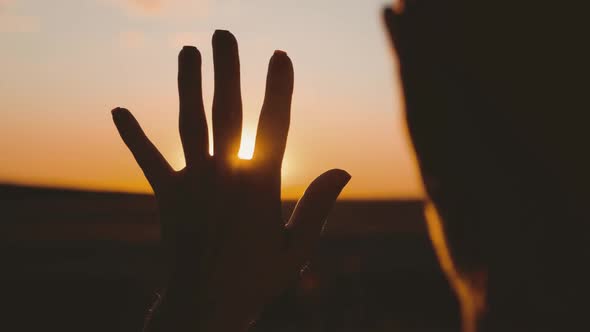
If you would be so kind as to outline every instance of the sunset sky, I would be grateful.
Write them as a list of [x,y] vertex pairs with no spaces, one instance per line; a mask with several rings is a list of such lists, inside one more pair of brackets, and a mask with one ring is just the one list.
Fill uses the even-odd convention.
[[183,45],[196,45],[203,53],[203,81],[207,114],[209,118],[213,91],[211,36],[215,29],[228,29],[237,37],[240,48],[244,107],[243,155],[251,148],[263,95],[268,60],[275,49],[285,50],[293,61],[295,69],[295,89],[290,133],[283,170],[284,198],[297,198],[315,176],[331,168],[342,168],[352,174],[352,180],[343,194],[346,198],[405,198],[421,196],[421,191],[403,120],[398,78],[380,18],[380,10],[388,2],[372,0],[308,0],[288,1],[266,0],[0,0],[0,182],[139,192],[149,191],[149,187],[136,163],[120,139],[111,120],[110,110],[116,106],[126,107],[134,113],[148,135],[176,169],[184,165],[178,130],[177,67],[177,54]]

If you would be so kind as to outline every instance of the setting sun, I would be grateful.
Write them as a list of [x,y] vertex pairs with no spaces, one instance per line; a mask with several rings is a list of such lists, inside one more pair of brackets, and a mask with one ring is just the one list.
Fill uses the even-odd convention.
[[244,130],[242,134],[242,136],[240,148],[238,155],[239,158],[244,160],[248,160],[252,159],[255,147],[255,133],[247,132],[249,131]]

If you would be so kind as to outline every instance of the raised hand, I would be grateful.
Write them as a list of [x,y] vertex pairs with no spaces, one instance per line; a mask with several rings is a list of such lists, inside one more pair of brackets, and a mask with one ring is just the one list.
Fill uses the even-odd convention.
[[339,194],[351,177],[344,171],[335,169],[322,174],[310,185],[287,223],[283,221],[281,209],[281,167],[288,133],[293,85],[293,66],[286,53],[277,50],[269,62],[266,91],[259,122],[253,160],[241,160],[237,158],[241,135],[242,115],[238,45],[232,33],[217,30],[212,38],[215,72],[215,89],[213,109],[214,156],[209,155],[208,129],[203,105],[201,75],[201,56],[196,47],[184,47],[179,56],[178,84],[180,103],[179,128],[187,166],[181,171],[175,172],[145,135],[136,120],[128,110],[119,107],[112,111],[114,121],[122,138],[133,154],[153,189],[160,209],[162,241],[168,262],[168,288],[163,300],[157,322],[152,323],[152,330],[244,331],[270,300],[295,281],[317,242],[327,216]]

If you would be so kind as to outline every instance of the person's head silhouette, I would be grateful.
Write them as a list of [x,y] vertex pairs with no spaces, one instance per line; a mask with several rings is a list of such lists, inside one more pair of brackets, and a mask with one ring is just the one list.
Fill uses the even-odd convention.
[[427,208],[430,233],[440,261],[462,303],[464,330],[509,331],[561,330],[566,327],[587,324],[582,313],[590,291],[587,263],[590,256],[590,229],[586,212],[589,182],[587,172],[590,167],[584,148],[588,141],[588,131],[582,129],[582,110],[587,103],[577,84],[576,76],[583,63],[576,58],[578,43],[575,34],[583,30],[572,28],[568,23],[574,15],[559,16],[558,9],[521,3],[503,7],[496,3],[486,5],[468,1],[408,1],[400,11],[386,10],[385,20],[398,56],[405,97],[408,126],[417,155],[426,190],[433,205]]

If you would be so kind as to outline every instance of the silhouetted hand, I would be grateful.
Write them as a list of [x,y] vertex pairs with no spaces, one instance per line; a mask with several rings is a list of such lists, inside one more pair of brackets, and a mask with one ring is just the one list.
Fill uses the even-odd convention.
[[155,192],[161,215],[161,234],[168,261],[168,287],[152,329],[175,331],[229,331],[244,330],[268,302],[296,280],[319,238],[325,220],[340,192],[351,177],[343,170],[331,170],[318,177],[307,190],[287,223],[283,221],[281,207],[281,166],[286,144],[290,118],[290,108],[293,89],[293,65],[286,53],[277,50],[271,58],[268,71],[266,92],[258,127],[255,152],[252,160],[239,160],[237,156],[241,137],[242,115],[238,45],[232,33],[217,30],[212,38],[215,72],[215,89],[213,109],[214,156],[209,155],[208,131],[202,97],[201,74],[201,55],[195,47],[184,47],[179,56],[178,82],[180,103],[179,127],[187,166],[181,171],[175,172],[145,135],[136,120],[127,109],[117,108],[112,111],[114,121],[122,138],[131,151]]

